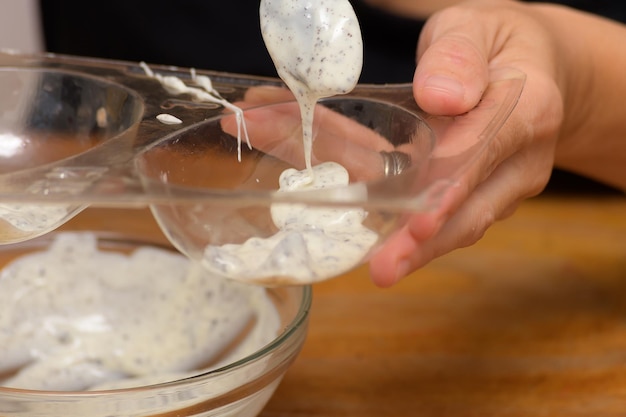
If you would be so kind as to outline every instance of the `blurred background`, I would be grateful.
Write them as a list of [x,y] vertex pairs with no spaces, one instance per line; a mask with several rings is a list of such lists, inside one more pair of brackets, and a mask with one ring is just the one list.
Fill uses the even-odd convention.
[[0,0],[0,28],[0,49],[7,50],[17,50],[29,53],[43,51],[43,40],[40,19],[38,0]]

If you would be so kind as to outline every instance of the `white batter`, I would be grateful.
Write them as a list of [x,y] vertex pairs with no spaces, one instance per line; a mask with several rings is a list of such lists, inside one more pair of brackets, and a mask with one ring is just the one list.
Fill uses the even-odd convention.
[[[98,389],[122,385],[129,386],[168,381],[187,376],[201,368],[213,368],[240,358],[257,350],[275,338],[280,328],[280,320],[273,305],[262,288],[214,278],[179,254],[144,246],[130,255],[98,250],[95,236],[89,233],[66,233],[58,236],[48,250],[23,256],[5,267],[0,274],[0,385],[32,389],[71,390]],[[223,350],[241,335],[246,335],[230,353],[222,358]]]
[[359,23],[349,0],[262,0],[260,6],[261,30],[266,47],[272,58],[279,75],[296,97],[301,110],[305,158],[309,172],[311,168],[311,154],[313,138],[312,126],[315,104],[319,99],[349,92],[356,86],[361,72],[363,60],[363,47]]
[[[311,160],[313,137],[313,115],[317,101],[321,98],[348,93],[357,85],[362,66],[362,43],[359,25],[349,0],[262,0],[260,7],[261,30],[265,43],[280,76],[296,97],[301,111],[306,170],[300,171],[289,169],[281,174],[279,193],[347,186],[349,182],[349,174],[340,164],[328,162],[312,167]],[[253,238],[240,245],[209,246],[205,249],[203,264],[208,268],[231,278],[259,283],[286,282],[310,283],[336,276],[361,263],[378,238],[377,234],[362,225],[367,213],[361,208],[319,208],[296,204],[274,204],[271,209],[272,220],[280,231],[269,238]]]
[[156,119],[160,121],[162,123],[168,125],[175,125],[182,124],[182,120],[170,114],[165,113],[161,113],[156,116]]
[[[279,228],[279,232],[268,238],[251,238],[241,245],[233,244],[218,246],[209,246],[205,249],[203,263],[205,267],[221,275],[244,281],[266,283],[285,281],[293,283],[311,283],[337,276],[349,270],[361,262],[378,238],[376,233],[361,224],[368,214],[361,208],[336,208],[307,206],[303,204],[273,204],[271,208],[272,221]],[[330,161],[313,167],[313,183],[308,170],[299,171],[292,169],[284,171],[280,178],[280,192],[293,192],[349,185],[348,172],[340,165]]]
[[[241,148],[242,142],[244,139],[250,149],[251,147],[242,109],[231,103],[222,97],[218,91],[214,88],[210,77],[203,75],[198,75],[194,69],[191,69],[191,79],[198,87],[188,85],[178,77],[170,75],[165,76],[153,72],[145,62],[141,62],[140,65],[146,74],[150,77],[155,79],[171,94],[177,95],[184,94],[188,94],[196,100],[204,102],[216,103],[231,111],[235,114],[237,125],[238,158],[241,162]],[[172,124],[179,124],[177,123],[171,123],[173,118],[178,119],[171,115],[164,116],[160,115],[156,117],[163,123]]]

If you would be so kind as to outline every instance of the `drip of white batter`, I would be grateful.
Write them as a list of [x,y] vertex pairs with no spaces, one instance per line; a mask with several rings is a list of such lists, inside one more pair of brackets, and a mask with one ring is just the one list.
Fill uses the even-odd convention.
[[190,74],[192,81],[199,87],[190,86],[186,84],[178,77],[170,75],[163,75],[155,72],[144,62],[140,62],[140,66],[148,76],[157,80],[169,93],[174,95],[187,94],[191,95],[195,100],[218,104],[231,111],[235,114],[237,125],[238,159],[241,162],[241,147],[243,139],[251,150],[251,145],[244,118],[243,110],[222,97],[218,91],[214,88],[210,77],[203,75],[198,75],[195,69],[191,69]]
[[306,166],[312,175],[311,158],[313,138],[313,119],[315,105],[319,99],[349,92],[356,86],[361,72],[363,59],[363,48],[359,23],[349,0],[262,0],[260,6],[261,30],[266,47],[276,67],[278,74],[295,96],[300,107],[302,119],[303,140]]
[[[263,288],[245,285],[213,277],[180,254],[151,247],[141,247],[129,255],[98,250],[96,237],[89,233],[69,233],[59,235],[47,250],[18,258],[0,271],[0,386],[45,390],[80,390],[130,386],[174,380],[239,359],[257,350],[275,338],[280,326],[278,314]],[[231,345],[235,340],[238,345],[233,349]]]
[[[304,154],[306,170],[287,169],[280,177],[280,193],[348,186],[349,175],[346,169],[337,163],[327,162],[312,167],[313,120],[316,103],[321,98],[348,93],[358,82],[362,65],[362,43],[359,25],[351,4],[346,0],[262,0],[260,6],[261,29],[265,43],[280,76],[296,97],[301,111]],[[203,263],[207,268],[234,279],[263,283],[311,283],[339,275],[360,263],[378,239],[377,234],[361,224],[368,214],[361,208],[345,208],[311,207],[301,204],[273,204],[271,208],[272,220],[280,231],[268,238],[252,238],[242,244],[209,246],[205,249]]]
[[164,113],[157,115],[156,118],[158,120],[162,123],[168,125],[175,125],[182,124],[182,120],[170,114]]

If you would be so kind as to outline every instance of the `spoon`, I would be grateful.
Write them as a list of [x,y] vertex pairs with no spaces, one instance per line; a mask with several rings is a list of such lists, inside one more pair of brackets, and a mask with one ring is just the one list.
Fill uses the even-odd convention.
[[312,126],[315,104],[319,99],[349,92],[353,90],[357,83],[361,72],[363,60],[363,48],[359,23],[350,2],[346,0],[262,0],[260,4],[260,14],[261,30],[265,44],[280,77],[293,93],[300,107],[302,122],[305,159],[307,169],[311,174],[311,153],[313,138]]

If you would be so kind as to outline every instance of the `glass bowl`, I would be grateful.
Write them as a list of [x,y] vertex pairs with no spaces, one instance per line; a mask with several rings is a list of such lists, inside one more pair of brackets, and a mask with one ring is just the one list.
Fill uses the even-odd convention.
[[[43,357],[41,337],[50,339],[46,346],[79,345],[78,352],[90,352],[90,344],[66,329],[88,326],[106,340],[102,344],[109,353],[123,351],[123,347],[116,345],[121,327],[106,326],[106,314],[116,314],[129,322],[139,319],[144,300],[123,304],[124,295],[136,290],[139,281],[136,275],[125,277],[119,274],[105,291],[90,292],[88,283],[96,280],[96,276],[83,276],[81,280],[75,280],[65,297],[61,294],[53,301],[48,301],[50,311],[38,318],[36,300],[43,301],[32,294],[51,286],[52,273],[46,276],[42,273],[31,275],[32,281],[18,292],[10,286],[11,300],[26,308],[8,310],[0,322],[10,320],[10,314],[22,314],[19,324],[0,329],[6,339],[16,337],[29,321],[41,333],[18,351],[5,344],[0,373],[0,414],[8,417],[165,416],[255,416],[260,412],[280,382],[283,375],[297,356],[305,340],[311,299],[311,288],[306,286],[272,288],[268,289],[223,281],[215,287],[237,285],[242,294],[257,294],[246,299],[256,306],[259,302],[259,293],[272,308],[267,314],[254,316],[244,326],[233,317],[231,324],[237,323],[239,331],[216,352],[215,346],[204,346],[197,351],[204,357],[204,350],[212,352],[210,361],[196,368],[181,371],[163,367],[163,375],[157,379],[142,377],[133,380],[128,374],[119,380],[119,370],[98,373],[112,376],[113,381],[99,381],[96,375],[94,386],[71,390],[54,388],[54,380],[66,381],[57,374],[71,374],[86,380],[96,374],[91,367],[108,361],[91,359],[74,371],[62,362],[55,371],[48,373],[48,381],[39,381],[45,388],[9,388],[17,371],[7,364],[12,356],[19,363],[25,354],[30,362]],[[64,251],[60,258],[65,269],[87,255],[87,263],[95,262],[89,248],[92,242],[97,242],[96,252],[124,258],[147,248],[161,254],[168,253],[191,265],[189,261],[164,244],[162,237],[148,238],[146,234],[115,231],[108,227],[106,232],[95,232],[77,227],[23,242],[0,247],[0,291],[6,291],[11,279],[6,272],[21,256],[33,256],[68,238],[83,242]],[[173,335],[184,325],[207,326],[213,321],[189,304],[184,306],[192,316],[188,321],[161,327],[161,333]],[[263,335],[266,341],[244,347],[244,343],[258,328],[257,323],[272,321],[271,332]],[[177,277],[159,276],[144,283],[149,289],[162,285],[171,289]],[[44,271],[46,263],[44,258],[37,261],[29,260],[23,268]],[[107,293],[109,302],[115,297],[122,303],[110,310],[102,307],[107,303]],[[162,346],[157,342],[150,347],[151,351],[167,348],[169,339],[163,339]],[[89,300],[88,307],[72,309],[69,305]],[[138,357],[151,358],[147,350],[132,353]],[[116,218],[123,222],[118,213],[109,213],[109,221]],[[236,299],[238,308],[244,310],[249,306]],[[202,270],[202,279],[213,279]],[[112,287],[123,292],[110,294]],[[108,265],[115,270],[113,261]],[[182,363],[188,362],[181,356]]]
[[[165,235],[178,250],[216,275],[269,286],[313,283],[340,275],[368,261],[370,254],[406,223],[407,216],[439,210],[445,194],[484,153],[513,110],[524,86],[524,75],[511,69],[495,72],[479,104],[468,113],[451,117],[430,116],[417,106],[410,85],[359,85],[351,93],[320,101],[314,118],[311,169],[325,174],[295,173],[293,177],[283,177],[305,168],[300,111],[292,95],[278,79],[123,62],[48,55],[30,57],[0,54],[0,72],[30,80],[30,86],[18,100],[0,96],[0,118],[11,119],[15,107],[18,123],[6,123],[8,133],[19,132],[34,113],[47,115],[38,126],[54,143],[68,128],[63,121],[77,119],[81,128],[68,135],[80,142],[82,132],[104,128],[104,139],[77,152],[31,164],[15,159],[6,171],[0,171],[0,245],[34,237],[56,229],[86,206],[149,207]],[[305,182],[308,177],[321,180],[312,188],[287,193],[281,183]],[[327,186],[329,172],[342,180],[337,185]],[[46,95],[47,85],[39,80],[51,80],[53,95]]]
[[[25,196],[42,195],[53,193],[81,193],[106,172],[121,158],[130,153],[127,138],[136,136],[136,129],[142,117],[144,106],[140,95],[120,84],[83,72],[76,72],[58,68],[31,68],[9,66],[0,68],[0,188],[5,195],[16,191]],[[0,240],[6,243],[18,242],[42,235],[68,220],[85,208],[86,204],[62,202],[41,208],[24,202],[1,199],[0,208]],[[98,160],[108,159],[107,166],[98,166],[92,158],[94,148]]]

